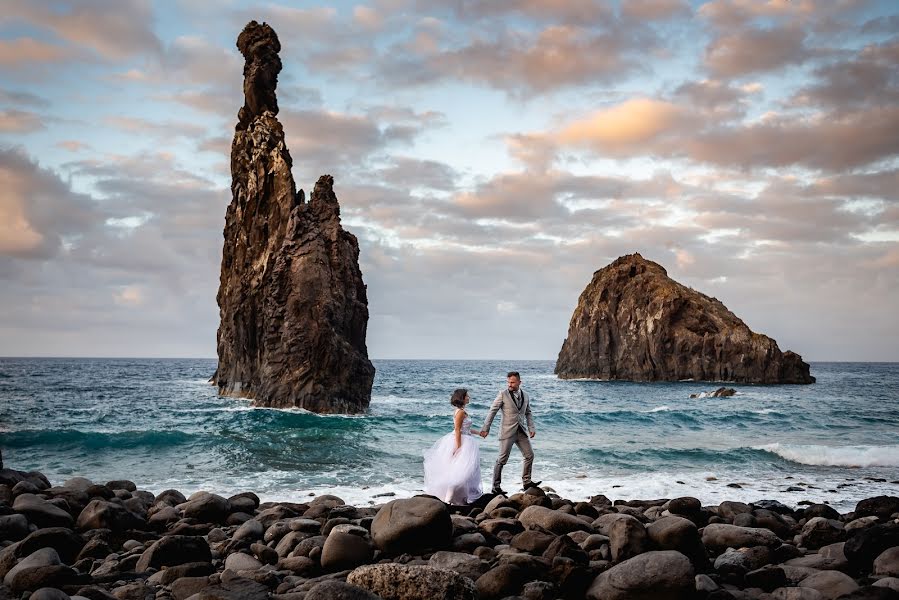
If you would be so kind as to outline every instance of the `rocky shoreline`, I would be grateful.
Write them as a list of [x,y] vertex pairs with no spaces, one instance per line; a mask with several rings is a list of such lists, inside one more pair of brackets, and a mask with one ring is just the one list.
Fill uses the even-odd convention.
[[393,500],[379,506],[353,508],[334,495],[321,495],[304,502],[261,502],[252,491],[225,497],[200,491],[187,498],[175,489],[155,494],[138,489],[132,481],[111,481],[100,485],[78,476],[54,487],[41,473],[1,469],[0,478],[0,600],[322,600],[527,599],[586,598],[594,600],[740,599],[807,600],[899,598],[899,496],[880,496],[860,501],[852,512],[841,514],[826,504],[811,504],[794,509],[772,500],[704,506],[694,497],[613,502],[599,494],[586,501],[568,500],[541,488],[507,496],[485,497],[476,506],[456,507],[427,496]]

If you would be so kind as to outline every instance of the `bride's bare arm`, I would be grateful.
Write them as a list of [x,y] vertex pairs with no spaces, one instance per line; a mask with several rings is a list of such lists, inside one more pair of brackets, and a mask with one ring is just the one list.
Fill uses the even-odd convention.
[[459,450],[461,447],[461,430],[463,421],[466,413],[462,410],[457,410],[454,419],[455,448],[455,450]]

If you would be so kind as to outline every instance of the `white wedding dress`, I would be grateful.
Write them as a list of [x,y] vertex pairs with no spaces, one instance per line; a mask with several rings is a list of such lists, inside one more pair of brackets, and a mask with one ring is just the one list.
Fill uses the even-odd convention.
[[459,505],[472,503],[482,495],[479,442],[470,432],[472,421],[466,412],[461,427],[461,448],[454,456],[455,436],[454,430],[443,436],[429,449],[424,452],[424,470],[425,492],[440,499],[449,504]]

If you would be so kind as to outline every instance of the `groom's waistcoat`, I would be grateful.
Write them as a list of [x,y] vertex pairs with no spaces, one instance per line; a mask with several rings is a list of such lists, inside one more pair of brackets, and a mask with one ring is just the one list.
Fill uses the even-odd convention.
[[507,388],[499,393],[490,410],[484,424],[484,429],[488,431],[498,411],[502,411],[502,419],[499,439],[506,439],[517,435],[519,429],[527,433],[535,430],[531,412],[529,395],[523,389],[519,389],[521,400],[520,408],[515,402]]

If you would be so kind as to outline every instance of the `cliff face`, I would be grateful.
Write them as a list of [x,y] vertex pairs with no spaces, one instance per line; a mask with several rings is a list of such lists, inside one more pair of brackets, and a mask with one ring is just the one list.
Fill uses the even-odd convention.
[[325,413],[354,413],[364,411],[369,403],[374,374],[365,343],[368,315],[366,290],[358,264],[359,248],[356,238],[341,227],[339,205],[330,175],[320,177],[308,203],[301,189],[298,194],[291,172],[292,162],[277,115],[276,83],[281,66],[278,37],[269,25],[252,22],[241,33],[236,44],[246,60],[244,71],[245,105],[240,109],[231,151],[232,201],[227,209],[218,301],[221,319],[217,339],[219,365],[213,379],[221,394],[251,398],[257,406],[298,407]]
[[642,381],[675,381],[685,379],[747,383],[815,383],[807,364],[794,352],[782,353],[773,339],[754,332],[719,301],[680,284],[670,278],[663,267],[636,254],[622,257],[595,273],[592,280],[581,295],[570,322],[568,335],[558,356],[555,371],[560,378],[588,378]]

